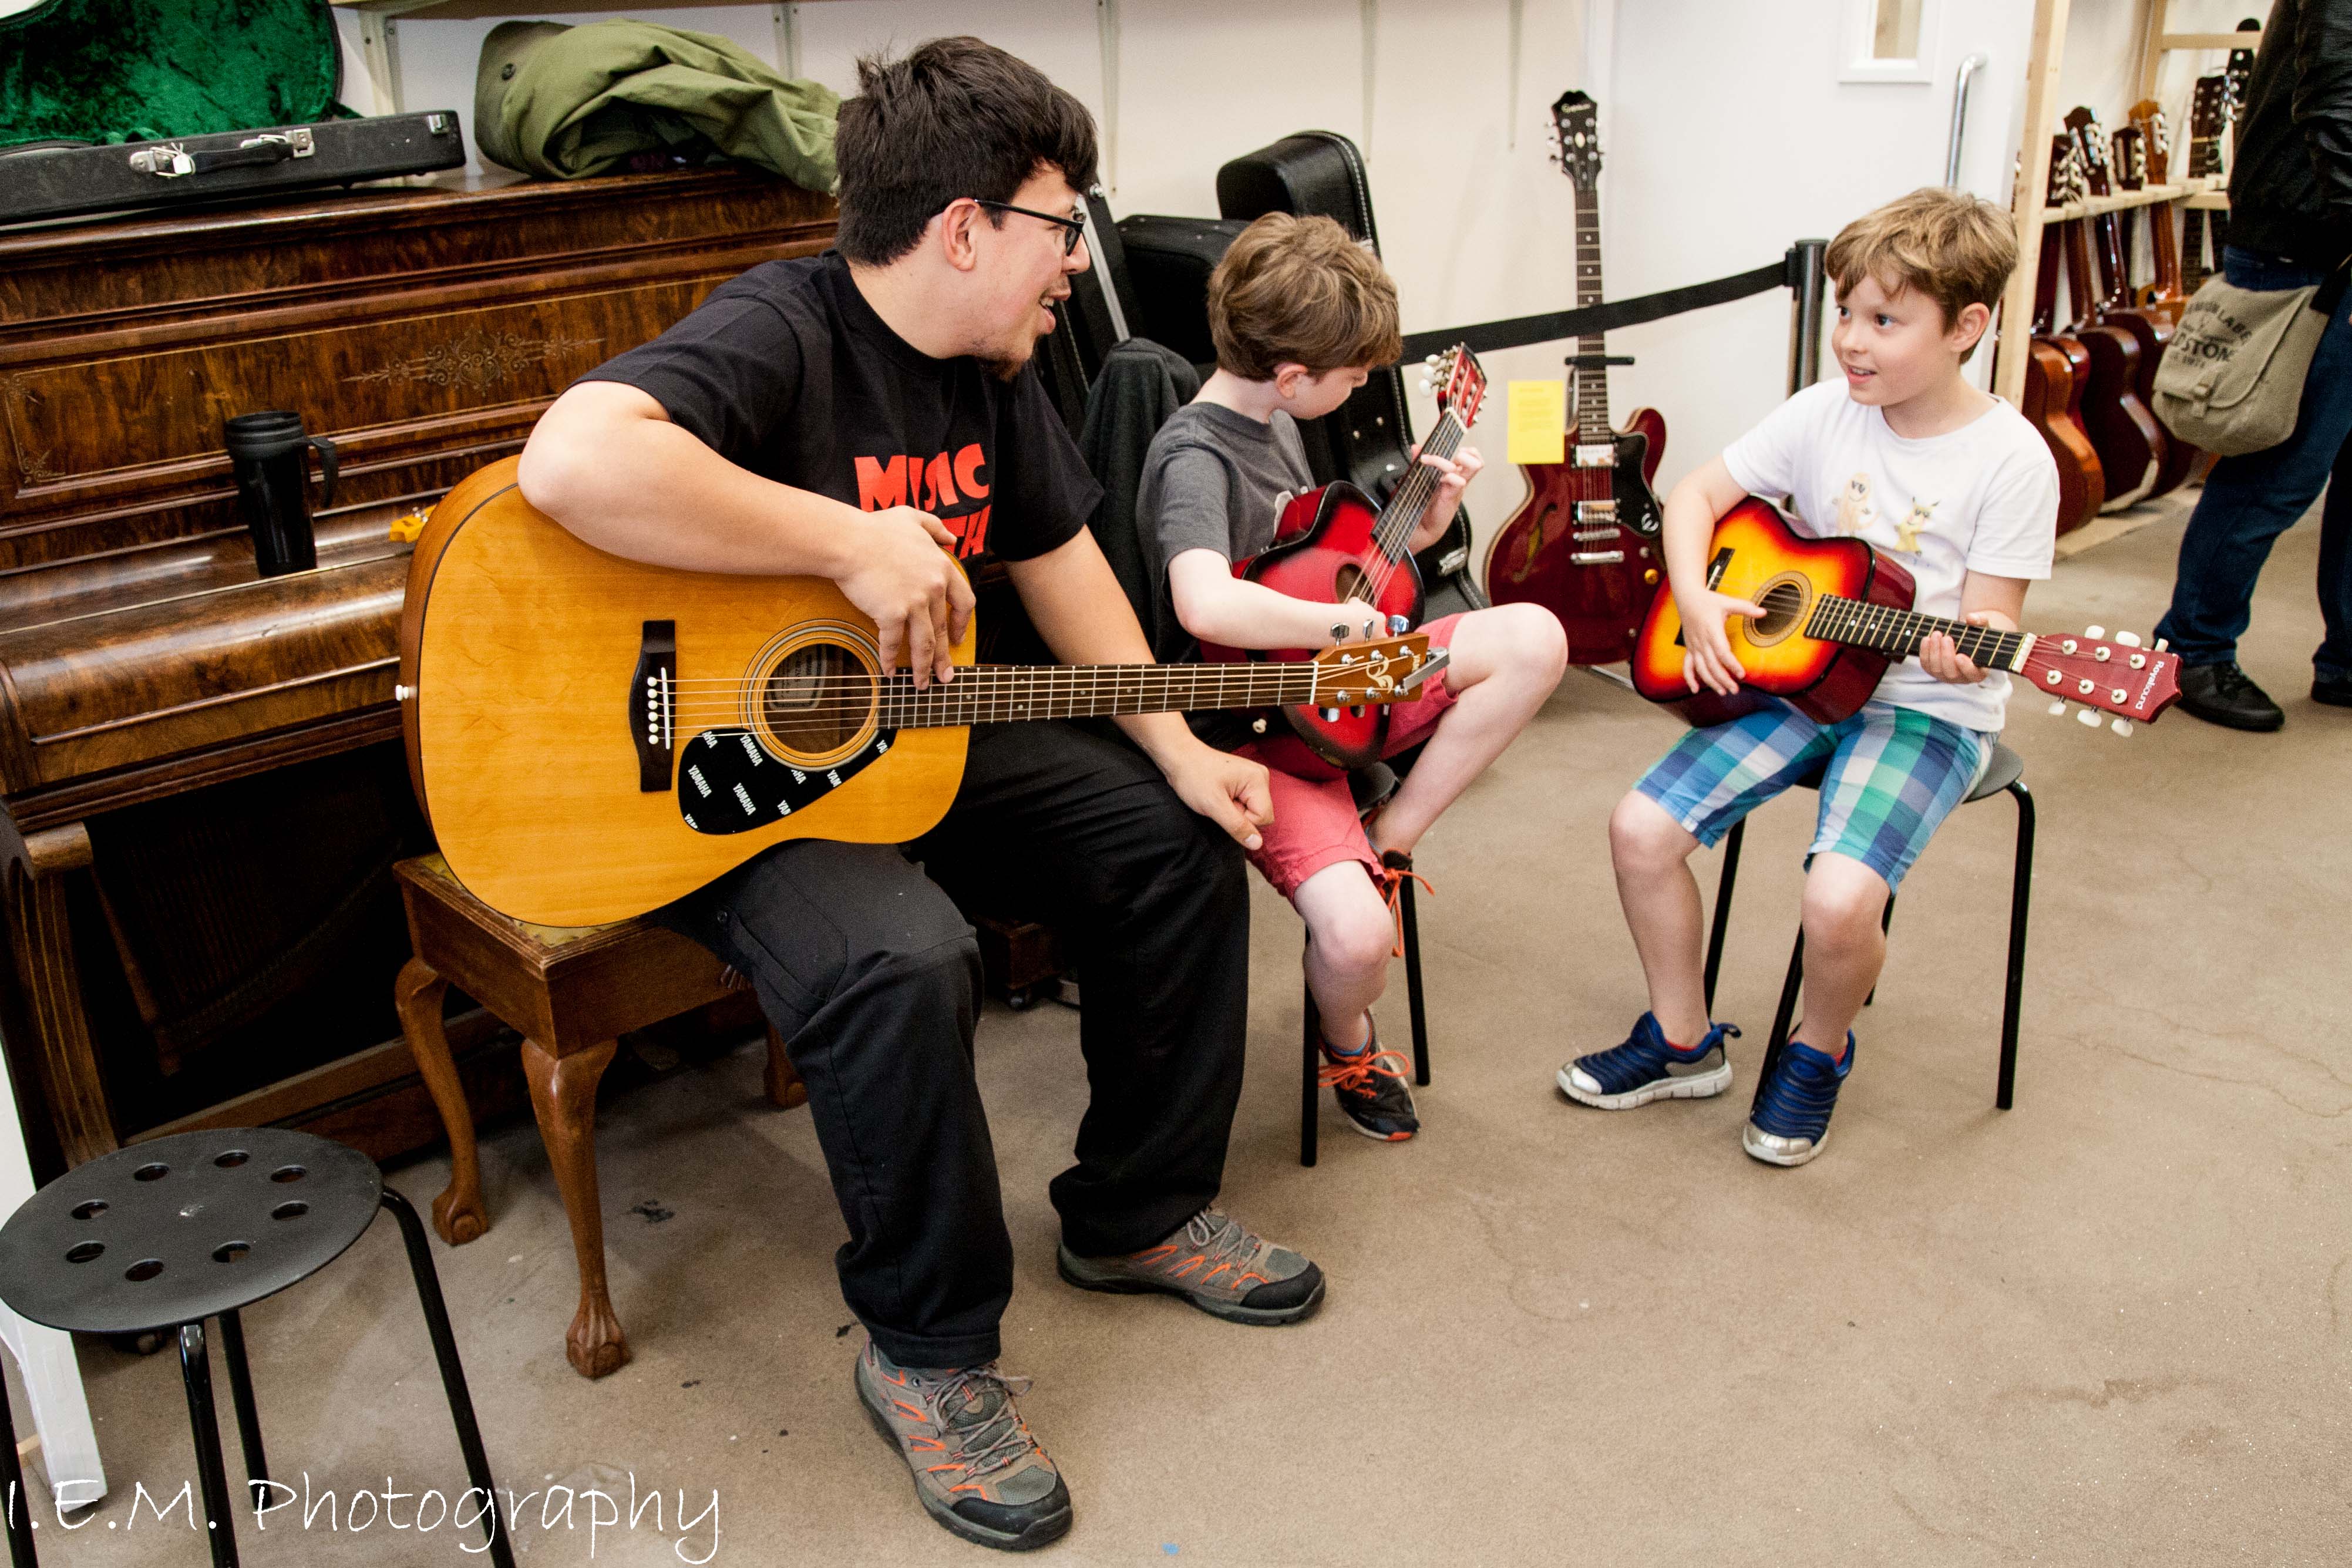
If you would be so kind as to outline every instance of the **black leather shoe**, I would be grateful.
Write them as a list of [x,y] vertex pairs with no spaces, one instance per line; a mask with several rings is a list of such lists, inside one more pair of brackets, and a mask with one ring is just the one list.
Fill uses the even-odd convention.
[[2342,678],[2331,680],[2315,679],[2311,690],[2312,700],[2322,704],[2352,708],[2352,678]]
[[2231,659],[2213,664],[2182,667],[2178,677],[2181,709],[2209,722],[2242,731],[2272,732],[2280,729],[2285,718],[2281,708]]

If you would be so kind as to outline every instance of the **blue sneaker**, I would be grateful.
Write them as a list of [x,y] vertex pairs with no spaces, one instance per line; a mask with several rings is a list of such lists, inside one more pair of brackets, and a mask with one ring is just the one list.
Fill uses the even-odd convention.
[[1643,1014],[1624,1044],[1577,1058],[1560,1068],[1556,1079],[1563,1092],[1580,1103],[1611,1110],[1634,1108],[1662,1098],[1707,1098],[1725,1092],[1733,1079],[1724,1039],[1741,1034],[1735,1026],[1717,1023],[1696,1045],[1685,1050],[1668,1042],[1651,1013]]
[[1742,1132],[1743,1148],[1754,1159],[1781,1166],[1797,1166],[1814,1159],[1825,1143],[1827,1128],[1840,1089],[1851,1070],[1855,1052],[1854,1037],[1849,1030],[1843,1057],[1835,1063],[1812,1047],[1792,1040],[1785,1047],[1772,1078],[1764,1085],[1759,1101]]

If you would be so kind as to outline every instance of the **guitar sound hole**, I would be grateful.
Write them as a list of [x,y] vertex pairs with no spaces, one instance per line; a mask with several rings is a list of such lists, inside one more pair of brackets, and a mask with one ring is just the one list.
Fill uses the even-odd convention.
[[1751,623],[1748,640],[1759,645],[1776,641],[1784,637],[1796,626],[1808,607],[1810,596],[1801,582],[1792,577],[1780,577],[1769,583],[1755,595],[1754,602],[1762,606],[1767,613]]
[[876,691],[872,670],[851,650],[835,645],[815,644],[793,651],[768,675],[762,693],[762,717],[771,733],[789,752],[810,757],[827,755],[850,745],[866,728]]
[[1360,566],[1352,562],[1341,565],[1334,574],[1334,602],[1339,604],[1360,598],[1368,601],[1371,598],[1369,579]]

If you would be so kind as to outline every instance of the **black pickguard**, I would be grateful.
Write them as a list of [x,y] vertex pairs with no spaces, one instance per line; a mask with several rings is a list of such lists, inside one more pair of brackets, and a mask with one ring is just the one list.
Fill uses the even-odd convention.
[[1617,453],[1612,488],[1619,525],[1646,539],[1656,539],[1662,527],[1662,505],[1644,475],[1643,465],[1647,456],[1647,437],[1638,431],[1615,434],[1612,438]]
[[895,739],[895,729],[880,729],[855,754],[824,770],[799,769],[778,759],[746,728],[733,727],[701,731],[679,750],[677,791],[683,821],[696,832],[718,835],[739,833],[772,824],[822,799],[888,750]]

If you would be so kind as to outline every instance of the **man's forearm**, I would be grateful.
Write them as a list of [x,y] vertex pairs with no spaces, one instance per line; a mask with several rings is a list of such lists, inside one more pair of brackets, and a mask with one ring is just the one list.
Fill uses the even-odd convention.
[[629,559],[690,571],[757,574],[841,576],[862,513],[827,497],[775,483],[731,463],[662,415],[651,396],[620,384],[587,383],[568,391],[542,417],[524,448],[518,479],[525,498],[590,545]]

